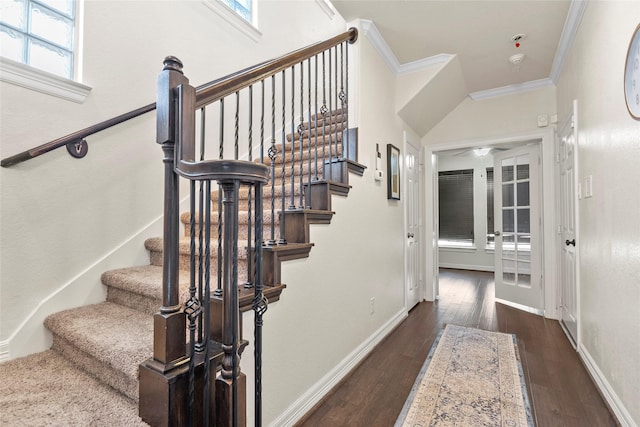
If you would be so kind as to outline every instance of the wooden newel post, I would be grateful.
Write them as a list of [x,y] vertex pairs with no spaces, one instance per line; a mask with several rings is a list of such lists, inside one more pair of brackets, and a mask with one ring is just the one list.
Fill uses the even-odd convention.
[[176,88],[181,84],[188,84],[188,80],[183,74],[181,61],[174,57],[167,57],[164,61],[164,67],[158,78],[157,121],[157,143],[161,145],[164,153],[164,218],[163,289],[162,306],[158,313],[154,315],[154,344],[153,357],[142,363],[139,368],[139,414],[144,421],[154,426],[183,425],[186,420],[186,400],[184,396],[189,359],[186,353],[185,316],[179,300],[179,196],[178,175],[174,172],[176,146],[179,142],[176,121]]

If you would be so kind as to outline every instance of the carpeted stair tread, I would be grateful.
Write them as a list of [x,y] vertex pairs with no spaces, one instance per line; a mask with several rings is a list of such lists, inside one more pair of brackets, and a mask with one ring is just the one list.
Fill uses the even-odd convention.
[[153,318],[148,315],[126,307],[108,302],[98,304],[90,305],[64,311],[48,316],[45,321],[45,326],[54,333],[83,352],[129,377],[137,381],[138,365],[153,355]]
[[[162,237],[153,237],[155,238],[150,238],[145,241],[145,248],[150,251],[155,252],[162,252],[164,249],[164,242]],[[190,253],[190,237],[179,237],[179,253],[189,255]],[[238,240],[238,259],[246,259],[246,252],[247,244],[246,240]],[[217,257],[218,249],[218,240],[216,238],[210,240],[210,247],[211,257]],[[187,224],[189,223],[190,213],[182,213],[181,218],[182,222]],[[212,212],[212,224],[217,224],[217,211],[215,214],[216,218],[214,221],[214,215]],[[196,254],[199,252],[196,246]],[[212,233],[215,231],[212,226]],[[242,219],[239,224],[243,224]],[[245,219],[244,224],[248,221]]]
[[[163,275],[162,266],[146,265],[145,266],[131,267],[112,270],[103,273],[101,277],[103,284],[133,293],[158,299],[162,299],[162,277]],[[179,270],[179,282],[181,298],[186,295],[189,284],[189,275],[188,271]]]
[[63,356],[52,350],[16,359],[0,364],[0,377],[2,381],[2,392],[0,396],[0,426],[42,426],[46,425],[63,426],[144,426],[148,425],[140,420],[136,403],[76,367]]

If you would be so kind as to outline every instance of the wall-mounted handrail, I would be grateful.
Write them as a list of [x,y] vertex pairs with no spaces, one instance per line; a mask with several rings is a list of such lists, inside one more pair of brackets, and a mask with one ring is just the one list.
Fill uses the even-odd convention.
[[[98,123],[54,140],[4,159],[0,162],[0,166],[7,167],[26,161],[64,146],[79,143],[89,136],[150,112],[156,109],[156,103],[152,103],[147,105]],[[226,80],[231,79],[240,74],[248,72],[256,68],[262,67],[269,63],[277,61],[279,59],[272,59],[231,74],[229,75],[201,85],[196,88],[198,90],[204,90]]]

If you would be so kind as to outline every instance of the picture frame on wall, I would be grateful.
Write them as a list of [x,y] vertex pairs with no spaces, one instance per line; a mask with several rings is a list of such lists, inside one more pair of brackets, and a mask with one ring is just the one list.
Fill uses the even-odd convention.
[[387,198],[393,200],[400,200],[400,150],[392,144],[387,144]]

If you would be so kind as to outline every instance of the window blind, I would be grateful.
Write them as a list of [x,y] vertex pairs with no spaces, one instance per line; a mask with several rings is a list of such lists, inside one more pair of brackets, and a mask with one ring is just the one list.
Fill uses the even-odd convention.
[[467,169],[465,170],[459,170],[439,172],[439,237],[440,241],[447,241],[461,243],[474,243],[473,190],[473,169]]

